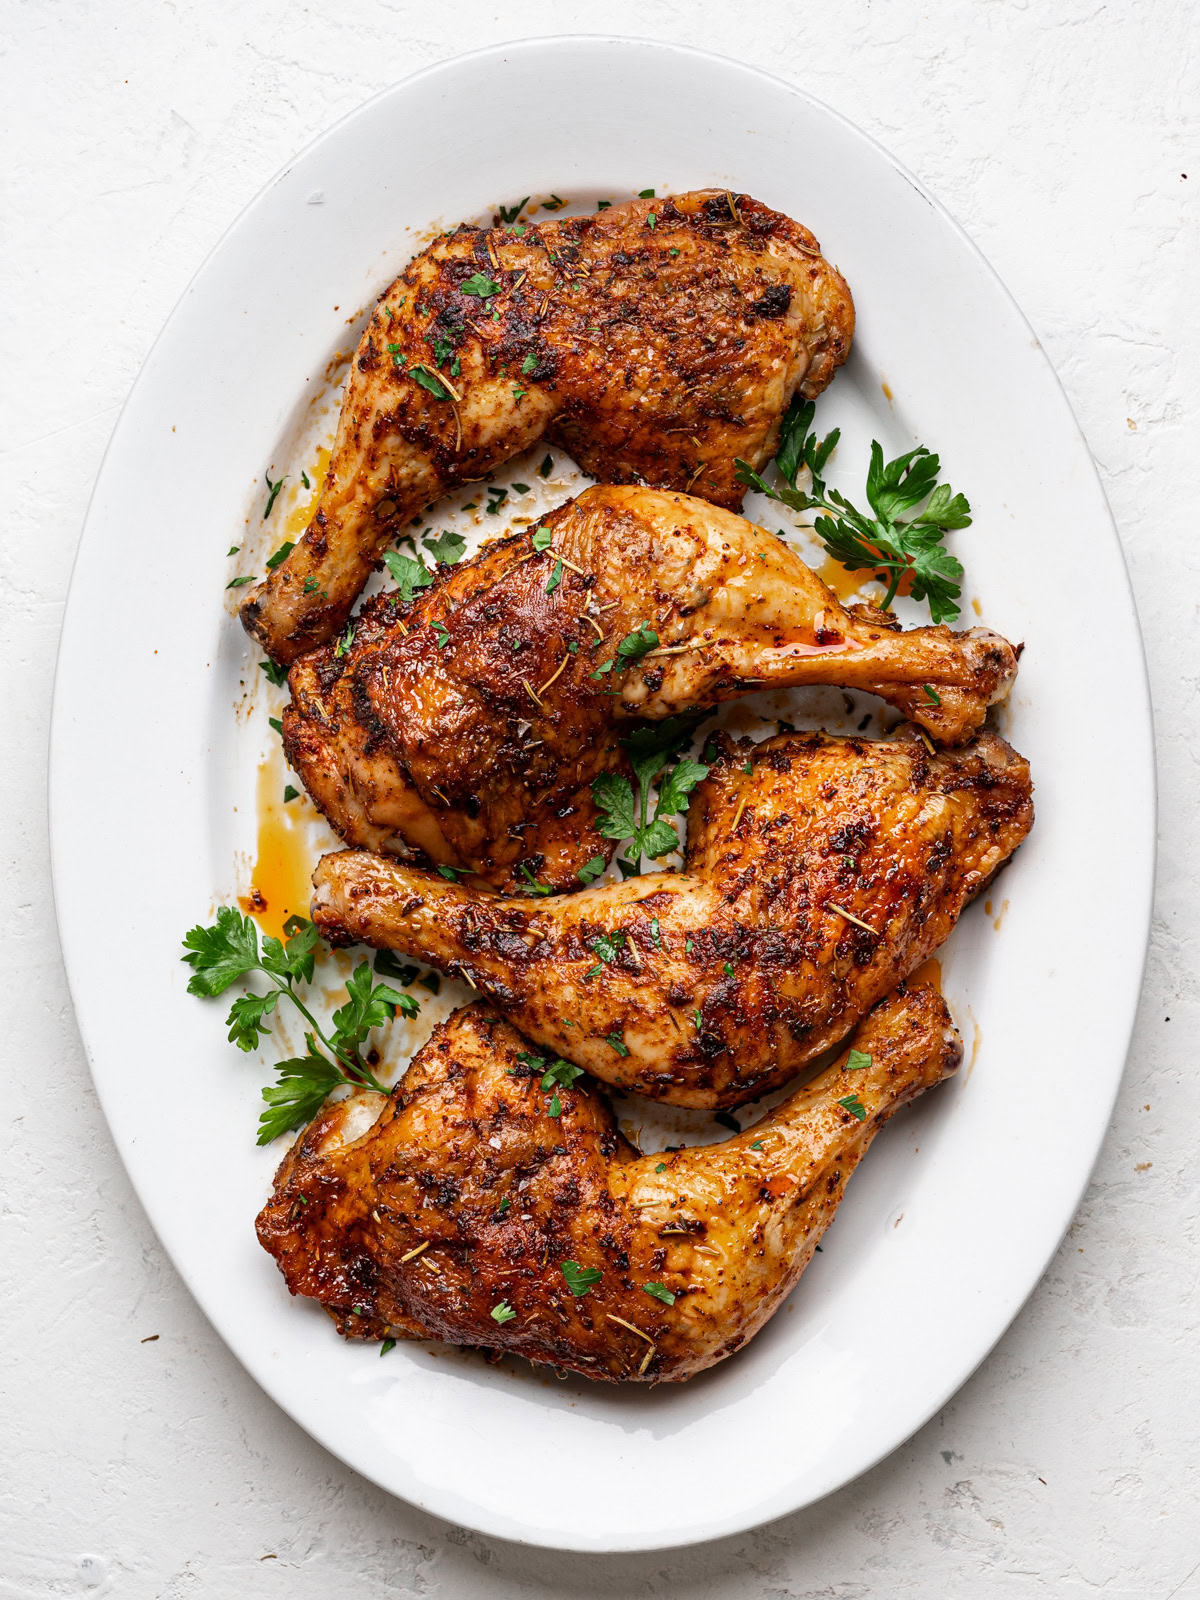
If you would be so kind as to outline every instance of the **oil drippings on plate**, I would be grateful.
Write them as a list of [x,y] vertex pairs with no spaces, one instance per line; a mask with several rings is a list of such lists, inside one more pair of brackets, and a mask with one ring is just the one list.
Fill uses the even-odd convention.
[[306,815],[307,801],[300,799],[285,804],[279,762],[268,759],[260,763],[257,785],[257,848],[249,891],[238,899],[244,911],[253,917],[264,933],[282,939],[284,924],[293,913],[307,917],[312,890],[311,875],[316,863],[312,849]]

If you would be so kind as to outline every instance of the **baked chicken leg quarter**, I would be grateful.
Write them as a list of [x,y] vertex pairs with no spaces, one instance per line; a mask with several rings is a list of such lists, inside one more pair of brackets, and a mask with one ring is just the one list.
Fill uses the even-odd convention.
[[614,1085],[676,1104],[713,1107],[736,1105],[782,1083],[849,1032],[858,1020],[944,942],[965,905],[1026,837],[1033,816],[1029,767],[1000,737],[984,735],[962,750],[931,755],[914,730],[882,742],[793,732],[756,744],[717,738],[718,758],[692,797],[684,872],[657,872],[540,900],[505,899],[365,851],[326,855],[314,875],[313,915],[327,939],[391,948],[467,977],[535,1041]]
[[372,317],[353,360],[329,468],[314,517],[303,539],[242,605],[242,621],[278,661],[288,663],[342,629],[355,599],[391,540],[415,514],[457,485],[478,479],[545,436],[564,446],[590,475],[608,482],[643,482],[683,489],[734,509],[742,502],[734,458],[760,465],[772,455],[780,418],[795,391],[815,398],[848,353],[855,319],[849,289],[805,228],[748,196],[702,190],[662,200],[640,200],[584,216],[489,229],[465,225],[423,250],[389,288]]
[[861,1024],[853,1043],[869,1062],[841,1060],[755,1125],[722,1144],[642,1157],[619,1133],[602,1098],[592,1089],[543,1081],[550,1062],[535,1057],[519,1033],[483,1004],[459,1011],[436,1031],[390,1096],[357,1096],[322,1111],[284,1160],[257,1225],[260,1241],[276,1259],[292,1292],[320,1300],[349,1338],[434,1338],[504,1350],[603,1380],[683,1381],[724,1358],[757,1333],[795,1285],[832,1218],[852,1171],[891,1112],[956,1070],[962,1050],[941,997],[927,987],[890,997]]
[[[594,487],[547,516],[538,527],[495,542],[405,603],[396,592],[366,607],[349,651],[329,645],[304,657],[289,674],[293,701],[282,719],[287,756],[317,803],[349,844],[406,854],[418,848],[436,863],[471,869],[501,889],[513,889],[529,874],[556,889],[569,889],[586,861],[611,855],[614,842],[598,834],[590,784],[604,771],[627,769],[619,739],[635,718],[657,719],[770,686],[829,684],[873,691],[944,742],[961,743],[981,727],[989,705],[1006,694],[1016,672],[1016,651],[986,629],[957,634],[942,626],[901,630],[889,616],[866,606],[844,607],[799,556],[770,532],[693,497],[632,487]],[[621,652],[652,637],[656,646],[638,659]]]

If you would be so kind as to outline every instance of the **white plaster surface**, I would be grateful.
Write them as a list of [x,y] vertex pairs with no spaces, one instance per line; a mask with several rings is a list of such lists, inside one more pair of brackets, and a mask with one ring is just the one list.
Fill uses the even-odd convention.
[[[0,548],[3,894],[6,1153],[0,1166],[5,1291],[0,1301],[0,1596],[287,1597],[669,1596],[687,1600],[952,1597],[1200,1597],[1200,1386],[1197,1382],[1200,1085],[1196,1070],[1200,866],[1196,747],[1200,560],[1194,485],[1200,460],[1200,21],[1190,0],[841,0],[835,5],[610,0],[604,7],[542,0],[334,3],[9,0],[3,5],[0,314],[4,337],[1,443],[8,506]],[[63,977],[49,890],[44,792],[47,721],[61,608],[87,497],[118,410],[159,327],[219,233],[297,148],[380,87],[458,50],[537,33],[605,30],[700,44],[762,65],[815,92],[888,144],[948,205],[1007,280],[1054,360],[1096,456],[1121,530],[1148,644],[1157,712],[1162,786],[1160,885],[1146,989],[1124,1088],[1087,1199],[1044,1281],[990,1359],[940,1416],[878,1468],[828,1501],[764,1529],[690,1551],[603,1559],[529,1551],[462,1531],[389,1498],[324,1453],[262,1396],[215,1337],[156,1242],[123,1174],[93,1095]],[[570,88],[547,83],[547,137],[561,137]],[[529,1494],[571,1495],[565,1463],[551,1461]],[[713,1462],[713,1472],[754,1472],[754,1440],[739,1462]],[[1072,1107],[1045,1101],[1028,1114],[1067,1119]],[[1080,683],[1080,715],[1104,716]],[[113,951],[113,982],[137,986]],[[162,505],[162,541],[171,549],[171,504]],[[202,471],[177,494],[203,494]]]

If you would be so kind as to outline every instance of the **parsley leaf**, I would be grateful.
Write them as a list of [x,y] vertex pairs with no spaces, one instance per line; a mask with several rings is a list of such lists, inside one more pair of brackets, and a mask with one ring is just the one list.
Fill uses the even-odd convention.
[[293,541],[284,541],[266,561],[265,565],[268,570],[273,570],[285,560],[295,546]]
[[[873,516],[861,512],[837,490],[827,490],[822,475],[840,433],[836,429],[820,443],[811,426],[816,407],[795,397],[783,419],[775,461],[784,485],[774,489],[747,463],[737,459],[737,480],[798,511],[820,510],[814,529],[831,555],[849,570],[872,570],[888,587],[881,606],[887,610],[904,579],[913,598],[927,601],[935,624],[958,619],[963,567],[943,546],[944,533],[971,525],[970,505],[965,496],[938,482],[940,458],[921,445],[886,463],[879,442],[873,441],[865,491]],[[811,472],[811,489],[807,493],[796,488],[796,477],[804,466]]]
[[493,1320],[502,1325],[514,1319],[518,1315],[506,1301],[503,1300],[491,1309],[490,1315]]
[[592,798],[602,817],[597,830],[603,837],[622,840],[636,833],[637,821],[632,786],[628,779],[610,771],[599,775],[592,783]]
[[259,662],[259,666],[271,683],[279,688],[287,683],[288,672],[287,668],[279,665],[272,660],[267,659]]
[[500,293],[500,285],[482,272],[477,272],[460,285],[460,292],[485,300]]
[[583,1075],[583,1069],[559,1058],[551,1064],[541,1079],[540,1087],[544,1091],[556,1085],[571,1087],[577,1079]]
[[542,552],[551,546],[553,536],[552,531],[544,527],[537,527],[532,534],[532,543],[535,550]]
[[411,370],[410,375],[414,381],[433,395],[438,400],[445,401],[450,398],[450,394],[438,377],[423,366],[414,366]]
[[647,1282],[642,1285],[643,1290],[649,1295],[669,1306],[675,1304],[676,1294],[665,1287],[662,1283],[652,1282]]
[[389,571],[398,584],[401,600],[411,604],[416,590],[429,587],[434,582],[433,575],[426,567],[423,561],[404,556],[395,551],[386,551],[383,560]]
[[688,797],[703,778],[707,776],[709,767],[685,758],[678,762],[660,787],[657,812],[663,815],[675,815],[688,809]]
[[425,538],[425,548],[432,554],[436,561],[454,566],[461,558],[466,548],[466,538],[449,530],[436,539]]
[[417,1001],[410,995],[402,994],[385,984],[374,983],[369,964],[364,961],[358,966],[346,985],[348,1001],[333,1013],[332,1020],[335,1031],[335,1042],[350,1050],[356,1049],[372,1029],[388,1022],[399,1012],[409,1018],[415,1017],[419,1009]]
[[235,578],[226,585],[227,590],[245,586],[255,581],[253,575],[243,575]]
[[309,1122],[318,1112],[331,1091],[347,1080],[335,1065],[319,1054],[312,1053],[304,1057],[291,1059],[277,1064],[278,1085],[263,1087],[262,1097],[268,1107],[260,1115],[257,1143],[262,1146],[277,1137]]
[[855,1049],[850,1049],[844,1067],[845,1071],[859,1071],[871,1067],[873,1058],[871,1054]]
[[578,871],[577,876],[580,882],[586,885],[590,884],[605,872],[606,863],[602,856],[597,855],[590,858]]
[[838,1099],[838,1104],[844,1107],[859,1121],[864,1121],[867,1114],[866,1110],[857,1094],[852,1094]]
[[568,1260],[561,1263],[561,1272],[572,1295],[581,1296],[589,1292],[602,1278],[602,1272],[597,1269],[580,1267],[578,1263]]
[[510,208],[500,204],[498,208],[502,223],[512,223],[516,221],[522,210],[531,197],[527,196]]
[[551,576],[545,587],[545,594],[550,595],[559,587],[564,569],[562,559],[556,559]]
[[538,359],[535,354],[530,353],[522,360],[521,369],[522,374],[527,376],[535,372],[538,365]]
[[269,472],[265,472],[264,476],[266,484],[269,490],[269,494],[263,514],[263,521],[269,517],[279,493],[286,479],[286,475],[282,475],[279,479],[273,482],[270,478]]
[[207,928],[197,925],[186,934],[183,941],[186,952],[182,959],[194,969],[187,986],[189,993],[209,997],[217,996],[238,978],[259,967],[258,931],[252,920],[231,907],[219,907],[215,925]]

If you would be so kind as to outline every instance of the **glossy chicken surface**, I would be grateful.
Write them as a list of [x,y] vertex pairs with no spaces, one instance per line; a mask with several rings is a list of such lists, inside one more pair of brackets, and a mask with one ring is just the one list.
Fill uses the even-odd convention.
[[718,759],[691,799],[684,871],[656,872],[541,900],[505,899],[365,851],[326,855],[314,875],[313,916],[327,939],[391,948],[466,977],[533,1040],[616,1086],[680,1105],[734,1106],[782,1083],[849,1032],[858,1020],[943,943],[966,904],[1021,843],[1033,821],[1029,765],[1000,738],[986,733],[964,749],[932,755],[915,730],[883,742],[794,733],[755,743],[717,738]]
[[[794,1287],[842,1198],[847,1181],[880,1127],[897,1108],[955,1071],[962,1049],[940,995],[922,986],[886,999],[860,1026],[852,1042],[870,1061],[844,1057],[756,1124],[721,1144],[641,1157],[617,1130],[605,1101],[585,1083],[541,1087],[545,1067],[515,1029],[482,1003],[459,1011],[435,1032],[389,1097],[361,1096],[325,1108],[284,1160],[257,1225],[260,1242],[276,1259],[292,1292],[319,1300],[349,1338],[433,1338],[497,1349],[603,1380],[682,1381],[723,1359],[755,1335]],[[585,1273],[585,1292],[571,1292],[572,1265]]]
[[[633,487],[594,487],[548,515],[539,526],[486,546],[405,604],[396,594],[367,606],[348,652],[327,646],[304,657],[290,671],[292,702],[283,720],[288,759],[345,842],[473,870],[499,888],[512,890],[526,877],[565,891],[592,857],[609,858],[615,845],[598,834],[590,784],[603,771],[628,769],[618,742],[638,718],[658,719],[764,688],[823,683],[872,691],[944,742],[959,743],[978,731],[990,705],[1007,693],[1016,672],[1016,654],[1008,642],[984,628],[957,634],[942,626],[901,630],[891,617],[866,606],[844,607],[797,553],[768,531],[694,497]],[[645,625],[659,644],[625,668],[618,645]]]
[[359,592],[391,541],[417,513],[455,486],[479,479],[544,436],[566,447],[585,471],[606,482],[651,482],[736,508],[744,491],[733,475],[735,456],[760,466],[772,455],[780,418],[794,392],[817,396],[848,353],[855,319],[849,289],[804,227],[746,195],[701,191],[659,200],[638,200],[589,215],[492,228],[464,225],[423,250],[386,291],[359,344],[348,380],[330,466],[312,523],[294,550],[249,596],[240,610],[244,624],[280,663],[288,663],[342,629]]

